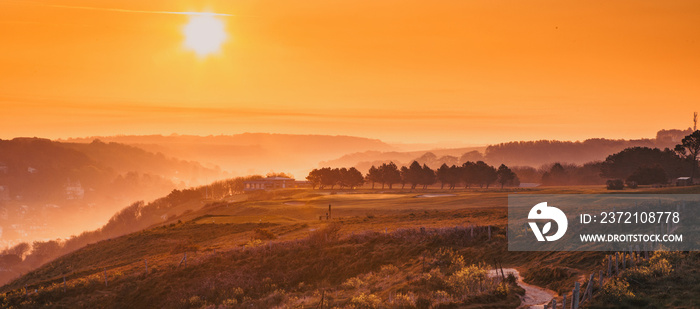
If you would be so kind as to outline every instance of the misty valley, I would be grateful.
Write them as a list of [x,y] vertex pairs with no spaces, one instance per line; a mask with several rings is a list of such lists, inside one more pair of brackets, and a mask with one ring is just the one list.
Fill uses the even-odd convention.
[[[631,253],[627,258],[636,260],[635,268],[604,279],[595,287],[583,277],[605,267],[610,255],[603,252],[507,252],[505,227],[507,194],[603,193],[618,189],[610,180],[621,181],[623,190],[644,193],[696,193],[696,186],[678,187],[674,180],[689,173],[692,166],[680,150],[691,130],[661,130],[655,139],[515,142],[484,147],[403,151],[398,146],[361,138],[318,136],[271,135],[211,137],[181,136],[122,136],[66,141],[26,138],[0,141],[1,235],[5,248],[0,255],[3,306],[108,307],[282,307],[417,308],[477,306],[515,307],[542,305],[573,298],[570,289],[580,281],[593,287],[585,304],[593,308],[612,301],[621,304],[693,304],[694,300],[656,298],[646,284],[638,285],[635,272],[652,271],[644,280],[665,283],[681,271],[700,272],[686,263],[700,258],[696,254],[653,252],[648,260]],[[237,157],[258,174],[235,174],[220,166],[230,166],[229,157]],[[187,156],[186,148],[230,149],[230,154]],[[278,159],[281,140],[290,156],[287,169],[268,163]],[[314,165],[293,158],[304,156],[317,160]],[[244,154],[251,149],[260,155],[253,157]],[[351,153],[345,143],[354,142]],[[324,152],[314,153],[323,144]]]

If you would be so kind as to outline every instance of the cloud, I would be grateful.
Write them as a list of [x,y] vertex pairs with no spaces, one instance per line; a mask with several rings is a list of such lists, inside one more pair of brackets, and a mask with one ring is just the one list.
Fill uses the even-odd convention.
[[171,15],[206,16],[226,16],[228,17],[236,15],[231,14],[220,13],[204,12],[187,12],[165,11],[159,11],[137,10],[116,8],[96,7],[84,6],[62,5],[47,4],[33,3],[29,2],[32,4],[45,6],[49,7],[69,9],[91,10],[98,11],[128,13],[151,14],[167,14]]

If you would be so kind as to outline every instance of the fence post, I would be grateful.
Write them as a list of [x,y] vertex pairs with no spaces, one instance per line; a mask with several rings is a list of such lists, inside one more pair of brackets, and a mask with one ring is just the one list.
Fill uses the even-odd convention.
[[622,255],[622,268],[623,270],[626,269],[626,254],[623,250]]
[[104,278],[105,282],[105,286],[108,286],[108,284],[106,272],[106,266],[103,271]]
[[599,273],[599,286],[602,290],[603,284],[603,270],[600,270]]
[[552,308],[555,309],[557,308],[556,300],[554,297],[552,300]]
[[489,224],[488,229],[488,240],[491,240],[491,227]]
[[607,275],[609,278],[611,275],[612,262],[611,255],[607,255],[608,260],[608,264]]
[[187,253],[185,252],[183,257],[178,265],[178,267],[182,265],[184,261],[185,265],[183,266],[187,267],[186,266]]
[[593,288],[594,280],[594,274],[593,272],[590,276],[587,288],[587,295],[586,299],[590,301],[590,300],[592,297]]
[[565,309],[566,309],[566,293],[564,293],[562,301],[562,308]]
[[619,252],[616,252],[615,255],[615,274],[618,275],[619,273]]
[[577,280],[577,282],[575,282],[575,286],[572,297],[572,309],[578,309],[579,303],[579,294],[580,284]]
[[148,275],[148,266],[147,259],[145,259],[145,274]]

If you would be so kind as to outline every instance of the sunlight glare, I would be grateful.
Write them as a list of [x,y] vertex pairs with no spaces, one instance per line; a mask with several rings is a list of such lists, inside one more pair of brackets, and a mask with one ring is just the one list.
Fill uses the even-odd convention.
[[202,57],[219,51],[223,43],[227,38],[223,21],[212,15],[195,15],[190,17],[188,24],[184,28],[185,41],[184,45],[188,48],[193,50],[198,56]]

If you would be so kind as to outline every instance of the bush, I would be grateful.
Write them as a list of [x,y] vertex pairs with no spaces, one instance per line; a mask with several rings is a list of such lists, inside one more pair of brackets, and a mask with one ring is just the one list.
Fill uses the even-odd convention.
[[235,307],[238,303],[238,301],[234,298],[230,299],[227,299],[222,302],[222,305],[226,308],[231,308]]
[[673,268],[671,264],[667,259],[663,258],[662,258],[655,261],[650,261],[650,265],[649,268],[652,273],[657,276],[663,276],[668,275],[672,272]]
[[605,284],[602,290],[602,296],[603,300],[609,302],[613,303],[617,303],[634,298],[635,295],[629,290],[629,284],[625,279],[614,278],[614,279]]
[[352,298],[350,302],[351,308],[362,309],[376,309],[381,307],[381,301],[379,297],[373,294],[367,295],[363,293],[358,296]]
[[457,271],[465,267],[465,262],[463,256],[454,250],[450,248],[442,248],[435,254],[435,261],[432,266],[440,267],[440,269],[444,274],[449,275],[453,274]]
[[517,281],[517,277],[511,272],[512,273],[508,273],[508,275],[506,277],[506,282],[510,284],[515,284]]
[[358,289],[364,286],[366,283],[361,280],[361,279],[357,277],[353,277],[348,279],[341,285],[342,288],[350,290],[351,289]]
[[624,186],[624,184],[622,180],[620,179],[615,179],[613,180],[607,180],[606,183],[607,190],[623,190]]
[[266,229],[257,228],[254,230],[254,234],[252,238],[257,239],[265,240],[269,240],[276,239],[276,236],[270,231]]
[[252,248],[257,247],[263,244],[263,242],[259,239],[251,239],[245,244],[245,248]]
[[391,264],[387,264],[389,265],[385,265],[381,266],[379,273],[379,275],[383,276],[387,276],[395,274],[399,272],[399,269],[395,266]]
[[486,279],[487,271],[483,266],[471,265],[461,269],[448,278],[447,282],[448,286],[454,296],[468,295],[476,291],[479,287]]
[[416,308],[416,304],[411,295],[401,293],[397,293],[394,297],[390,307],[391,308],[401,309]]

